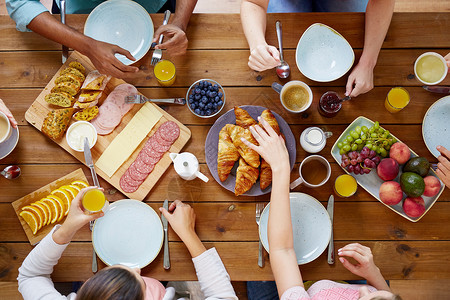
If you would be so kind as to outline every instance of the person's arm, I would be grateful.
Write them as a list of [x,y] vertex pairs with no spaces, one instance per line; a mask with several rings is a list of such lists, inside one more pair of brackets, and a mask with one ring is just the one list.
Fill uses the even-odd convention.
[[298,286],[303,287],[302,277],[297,262],[293,240],[293,233],[290,210],[289,189],[290,174],[289,155],[285,145],[284,139],[276,133],[264,119],[259,118],[259,120],[264,127],[265,131],[257,125],[249,128],[260,146],[254,145],[245,140],[242,141],[251,148],[259,153],[269,164],[272,170],[272,188],[268,224],[268,236],[271,266],[275,279],[280,298],[288,289]]
[[[90,221],[95,219],[103,215],[103,213],[90,215],[85,215],[81,209],[81,198],[85,191],[93,187],[82,190],[72,202],[69,213],[65,221],[61,226],[57,225],[30,253],[25,259],[19,270],[18,282],[19,286],[19,291],[25,300],[32,299],[68,299],[61,295],[54,287],[53,283],[50,276],[53,271],[53,267],[56,265],[62,254],[74,235],[79,229]],[[73,294],[67,298],[73,299]]]
[[373,79],[373,70],[377,62],[378,56],[389,27],[391,21],[394,8],[395,0],[369,0],[366,10],[365,17],[365,27],[364,48],[360,60],[351,73],[348,79],[346,87],[346,95],[350,95],[352,98],[371,90],[374,86]]
[[13,128],[17,128],[18,124],[11,112],[7,107],[5,103],[4,103],[2,99],[0,99],[0,111],[4,113],[8,118]]
[[447,63],[448,69],[448,73],[450,73],[450,53],[449,53],[444,57]]
[[[372,253],[370,248],[361,245],[357,243],[349,244],[338,250],[339,259],[343,266],[347,269],[354,274],[366,279],[368,283],[374,287],[378,290],[390,291],[390,289],[381,273],[380,269],[376,266],[374,262]],[[344,257],[351,257],[356,260],[357,264],[355,265],[351,263]]]
[[210,300],[217,299],[225,299],[236,300],[238,299],[231,284],[229,276],[219,256],[214,248],[207,250],[199,238],[195,231],[195,212],[191,206],[176,199],[169,207],[169,212],[163,208],[159,209],[167,219],[173,229],[186,246],[191,255],[197,274],[198,279],[205,297]]
[[188,44],[188,40],[185,32],[186,32],[190,17],[191,16],[197,2],[197,0],[176,0],[175,16],[172,21],[167,25],[161,26],[155,31],[153,42],[157,42],[159,40],[159,36],[163,34],[165,38],[162,44],[154,47],[160,49],[166,49],[169,54],[174,56],[179,55],[185,55]]
[[280,58],[278,50],[273,46],[268,45],[265,39],[266,21],[266,13],[269,0],[243,0],[241,4],[241,21],[243,28],[250,50],[250,55],[248,63],[248,66],[254,70],[258,71],[262,71],[276,67],[280,64]]
[[438,168],[436,172],[439,177],[447,187],[448,188],[450,188],[450,151],[444,147],[442,146],[438,146],[437,149],[441,154],[438,158],[439,163],[438,164]]

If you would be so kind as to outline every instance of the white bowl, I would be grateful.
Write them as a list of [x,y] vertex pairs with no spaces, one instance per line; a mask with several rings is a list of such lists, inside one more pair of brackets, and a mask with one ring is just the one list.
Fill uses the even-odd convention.
[[[444,57],[441,55],[437,53],[433,52],[427,52],[425,53],[424,53],[417,58],[414,65],[414,69],[415,77],[422,83],[428,85],[434,85],[438,84],[444,80],[447,75],[448,71],[448,68],[447,63]],[[442,63],[444,67],[444,72],[441,78],[438,80],[434,82],[427,82],[421,79],[418,75],[416,70],[417,68],[418,61],[423,57],[425,57],[426,56],[434,56],[438,58]]]
[[296,51],[296,64],[302,74],[312,80],[319,82],[329,82],[337,79],[341,77],[350,70],[354,62],[355,56],[352,47],[343,36],[329,26],[319,23],[315,23],[306,30],[301,37],[298,43]]
[[70,148],[78,152],[83,152],[84,150],[84,142],[81,142],[81,148],[78,147],[71,142],[70,135],[71,135],[74,128],[82,124],[85,124],[91,128],[93,132],[93,141],[91,145],[90,143],[90,149],[96,144],[97,140],[97,132],[95,128],[90,122],[84,121],[78,121],[71,124],[66,133],[66,141]]

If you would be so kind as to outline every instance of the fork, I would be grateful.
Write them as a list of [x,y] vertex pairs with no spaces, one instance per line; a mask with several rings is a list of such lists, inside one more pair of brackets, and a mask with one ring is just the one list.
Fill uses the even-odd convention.
[[[92,264],[92,272],[95,273],[96,273],[98,268],[97,267],[97,259],[95,249],[93,249]],[[92,232],[94,223],[94,221],[90,221],[89,224],[90,231]]]
[[[257,203],[256,204],[256,222],[258,225],[259,226],[260,224],[260,219],[262,210],[263,212],[264,207],[264,203],[259,202]],[[258,262],[258,266],[262,268],[263,266],[264,268],[264,263],[263,250],[261,240],[259,237],[259,247]]]
[[139,95],[134,95],[126,96],[125,99],[125,103],[130,104],[142,104],[146,102],[161,103],[175,104],[184,105],[186,104],[186,99],[184,98],[180,98],[160,99],[150,99],[142,95],[138,94]]
[[[153,66],[161,60],[162,56],[162,50],[160,49],[154,49],[154,50],[151,61],[151,65],[153,65]],[[168,22],[171,14],[170,10],[166,10],[164,14],[163,24],[161,25],[167,25]],[[162,33],[159,38],[158,45],[162,43],[164,37]]]

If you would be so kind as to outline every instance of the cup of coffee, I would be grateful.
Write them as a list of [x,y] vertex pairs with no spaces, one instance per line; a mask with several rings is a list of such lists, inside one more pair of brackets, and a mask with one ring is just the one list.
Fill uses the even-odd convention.
[[308,109],[311,104],[313,99],[313,95],[311,90],[309,86],[305,83],[301,81],[290,81],[283,86],[275,82],[271,85],[273,89],[280,94],[280,100],[284,108],[289,111],[293,113],[299,113],[304,111]]
[[414,66],[414,71],[417,79],[422,83],[428,85],[435,85],[443,81],[446,76],[447,76],[448,68],[445,58],[441,55],[437,53],[433,52],[426,52],[419,56],[416,60]]
[[323,157],[319,155],[312,155],[305,158],[300,165],[299,170],[299,175],[301,176],[290,184],[290,189],[293,189],[299,185],[303,184],[308,187],[312,188],[319,187],[326,183],[329,179],[331,174],[331,167],[328,161]]
[[0,112],[0,144],[7,140],[11,136],[12,130],[12,128],[9,120],[7,116],[2,112]]

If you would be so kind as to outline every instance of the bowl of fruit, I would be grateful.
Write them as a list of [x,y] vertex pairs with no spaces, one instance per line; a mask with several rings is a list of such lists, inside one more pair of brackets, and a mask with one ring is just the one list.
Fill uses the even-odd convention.
[[187,92],[186,98],[188,102],[188,107],[191,112],[195,115],[202,118],[209,118],[217,115],[223,108],[225,104],[225,92],[221,85],[214,80],[210,79],[200,79],[191,85]]

